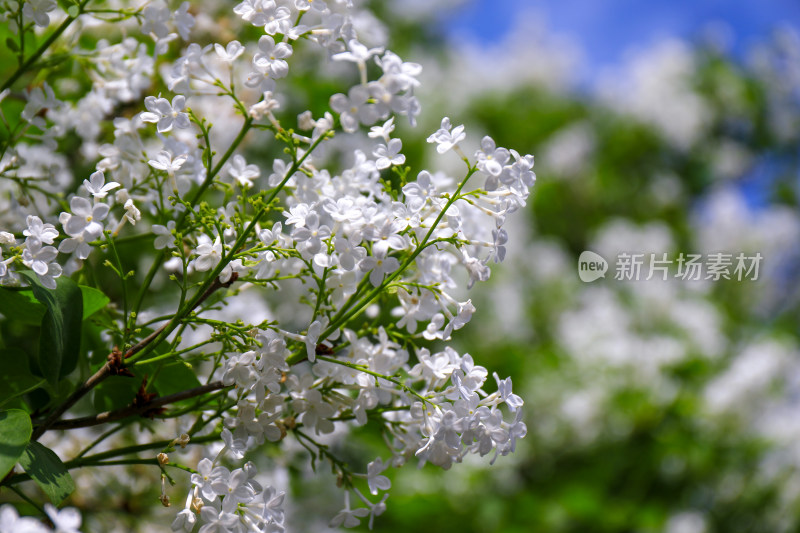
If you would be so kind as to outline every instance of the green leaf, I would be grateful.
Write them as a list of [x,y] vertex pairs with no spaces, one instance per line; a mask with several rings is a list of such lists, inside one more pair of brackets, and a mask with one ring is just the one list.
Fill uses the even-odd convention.
[[47,309],[42,321],[37,362],[42,374],[52,386],[56,387],[60,379],[74,370],[80,352],[81,326],[83,315],[83,299],[81,291],[76,283],[68,277],[63,276],[56,279],[57,288],[53,290],[44,287],[33,272],[26,271],[19,273],[31,283],[34,295]]
[[104,308],[110,301],[110,300],[104,293],[97,289],[90,287],[81,285],[79,287],[82,294],[83,308],[83,315],[82,317],[84,320],[96,312]]
[[6,40],[6,44],[11,51],[15,52],[19,51],[19,47],[17,42],[12,37],[8,37]]
[[[198,387],[201,385],[195,372],[182,361],[171,361],[164,363],[157,374],[149,372],[151,376],[156,375],[153,385],[156,392],[161,396],[165,396],[171,394]],[[152,366],[150,365],[143,365],[146,367]],[[145,370],[144,368],[139,371]]]
[[0,411],[0,479],[4,478],[11,470],[18,461],[25,451],[30,439],[32,431],[32,425],[29,415],[24,411],[17,409],[10,409],[12,410]]
[[51,450],[37,442],[30,442],[20,460],[20,464],[45,493],[54,505],[58,505],[75,490],[74,482],[66,467],[57,455]]
[[13,290],[4,288],[0,288],[0,314],[3,314],[6,318],[22,322],[26,324],[39,326],[46,311],[46,307],[37,301],[31,290]]
[[123,376],[111,376],[94,388],[93,395],[93,402],[95,410],[98,412],[110,411],[122,408],[131,404],[141,383],[141,378],[134,378]]
[[[154,362],[143,365],[135,365],[131,368],[139,382],[145,375],[153,380],[152,387],[160,396],[164,396],[200,386],[196,373],[188,363],[177,357]],[[169,344],[163,341],[153,349],[153,355],[164,355],[169,349]],[[152,330],[147,328],[142,331],[143,336],[151,334]]]
[[[183,362],[166,360],[145,365],[138,365],[131,368],[136,377],[111,376],[95,388],[93,399],[95,408],[98,412],[115,410],[129,405],[134,399],[142,381],[146,376],[154,380],[148,391],[156,393],[160,396],[164,396],[185,390],[195,388],[201,385],[194,371]],[[187,403],[193,400],[186,400],[182,403]]]
[[0,373],[0,406],[12,399],[28,392],[43,384],[45,381],[33,375],[30,371],[28,362],[29,358],[28,354],[20,348],[7,348],[5,349],[0,349],[0,368],[2,368],[2,373]]

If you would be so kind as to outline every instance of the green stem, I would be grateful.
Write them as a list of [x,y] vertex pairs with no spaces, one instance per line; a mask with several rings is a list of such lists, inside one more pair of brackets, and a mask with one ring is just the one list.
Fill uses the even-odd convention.
[[102,434],[82,450],[79,453],[76,457],[77,460],[82,457],[101,442],[118,431],[125,427],[125,423],[124,422],[110,429]]
[[324,356],[318,356],[317,359],[342,366],[368,374],[380,379],[391,382],[401,388],[408,393],[416,397],[424,403],[422,404],[428,403],[435,406],[435,404],[429,399],[424,397],[414,390],[401,382],[396,378],[391,376],[387,376],[369,369],[368,367],[333,358]]
[[9,485],[8,488],[15,492],[18,496],[31,505],[40,513],[44,516],[47,516],[43,508],[38,504],[26,495],[20,490],[13,486]]
[[[77,457],[63,464],[69,470],[82,467],[118,465],[123,464],[150,464],[143,461],[153,461],[158,465],[157,459],[134,459],[126,460],[104,461],[105,459],[117,457],[128,454],[135,453],[157,449],[162,450],[170,445],[174,440],[164,440],[141,445],[131,446],[121,448],[84,457]],[[31,479],[28,474],[17,474],[5,479],[0,485],[10,487],[15,484],[26,481]],[[212,434],[198,437],[194,437],[190,440],[190,444],[202,444],[219,440],[221,434],[216,432]]]
[[0,87],[0,91],[4,90],[12,86],[19,78],[23,74],[38,60],[53,43],[83,12],[83,10],[90,0],[83,0],[78,6],[78,13],[75,17],[69,16],[62,23],[39,47],[28,59],[24,61],[4,84]]
[[181,464],[175,463],[167,463],[163,465],[160,464],[157,458],[153,458],[149,459],[126,459],[122,460],[106,461],[81,465],[81,466],[86,467],[113,466],[136,465],[153,465],[161,468],[166,467],[172,467],[191,473],[196,473],[196,470]]
[[[249,236],[262,217],[267,213],[278,194],[314,150],[328,136],[322,133],[303,155],[293,163],[283,180],[275,187],[265,201],[263,206],[255,215],[230,248],[229,252],[224,254],[220,261],[193,296],[173,317],[164,327],[158,338],[136,356],[132,357],[128,363],[132,363],[149,354],[161,341],[167,337],[188,314],[192,310],[196,308],[200,300],[212,284],[216,281],[223,270],[230,262]],[[220,168],[221,163],[215,168]]]
[[[214,168],[210,170],[204,181],[189,201],[190,205],[196,205],[199,200],[202,196],[241,143],[246,135],[252,127],[252,118],[247,116],[237,136]],[[139,292],[136,303],[134,307],[134,312],[138,315],[145,296],[154,278],[164,261],[168,252],[168,248],[166,248],[157,256],[146,277]],[[180,232],[189,213],[189,210],[184,211],[176,222],[176,230]],[[212,148],[208,146],[209,154]],[[210,168],[211,157],[208,161]]]
[[[362,312],[362,310],[376,298],[411,265],[418,255],[428,246],[430,238],[451,205],[460,198],[460,193],[468,180],[475,173],[477,169],[471,165],[467,174],[439,214],[420,244],[415,250],[404,262],[399,269],[384,278],[383,282],[365,296],[350,309],[346,304],[341,310],[331,321],[328,327],[319,337],[320,341],[324,340],[336,330]],[[304,352],[295,352],[286,361],[291,365],[301,360]]]

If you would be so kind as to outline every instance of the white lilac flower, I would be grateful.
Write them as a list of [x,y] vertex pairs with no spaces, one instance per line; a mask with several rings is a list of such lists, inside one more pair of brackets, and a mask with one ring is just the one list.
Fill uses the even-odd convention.
[[22,255],[22,259],[23,263],[34,271],[43,285],[48,288],[55,289],[56,285],[55,279],[61,275],[62,269],[58,263],[54,262],[58,252],[53,246],[42,246],[42,241],[35,239],[28,239]]
[[50,533],[51,530],[43,525],[39,520],[31,517],[20,517],[15,508],[10,504],[5,504],[0,507],[0,533]]
[[[271,90],[265,90],[265,88],[274,88],[274,81],[264,77],[258,73],[251,73],[251,76],[245,84],[250,87],[256,87],[260,84],[264,92],[261,100],[249,108],[248,113],[253,119],[258,120],[266,116],[274,123],[275,120],[271,112],[280,108],[280,102],[274,98]],[[248,85],[253,80],[257,81],[256,85]],[[258,81],[260,75],[262,81]]]
[[97,238],[86,234],[84,231],[76,236],[62,240],[58,247],[58,252],[66,254],[73,254],[80,260],[87,259],[93,249],[89,242]]
[[397,324],[399,328],[405,328],[410,333],[415,333],[417,329],[418,321],[426,321],[432,319],[439,309],[439,307],[433,294],[429,291],[423,291],[419,289],[410,292],[401,288],[398,292],[398,298],[401,304],[400,313],[400,317]]
[[283,504],[285,496],[284,492],[279,492],[273,487],[269,486],[260,494],[258,499],[260,504],[260,514],[265,521],[272,521],[278,524],[284,523],[284,515]]
[[[224,450],[229,451],[234,458],[241,459],[247,450],[247,443],[246,439],[242,439],[235,435],[228,429],[226,428],[222,430],[221,435],[224,445]],[[214,486],[215,482],[219,488],[220,479],[217,479],[212,482],[212,488],[216,493],[217,489]],[[224,483],[229,484],[229,480],[224,480]],[[224,477],[229,478],[230,474]]]
[[47,27],[50,23],[50,17],[48,13],[54,10],[57,6],[56,0],[28,0],[22,4],[22,13],[25,20],[33,20],[36,25],[42,27]]
[[402,141],[399,139],[390,139],[388,145],[378,144],[373,153],[377,158],[375,163],[377,168],[380,170],[388,168],[392,166],[400,165],[404,163],[406,159],[405,155],[401,154],[400,151],[402,148]]
[[202,458],[197,465],[197,473],[191,474],[191,481],[193,485],[197,487],[201,495],[208,500],[213,500],[216,496],[212,487],[212,483],[219,479],[223,478],[228,475],[228,471],[225,467],[219,466],[215,466],[213,462],[207,458]]
[[373,254],[383,256],[390,250],[400,250],[405,249],[408,245],[405,237],[399,234],[403,226],[403,222],[395,219],[387,219],[377,228],[369,228],[369,231],[365,231],[364,237],[373,241]]
[[54,533],[80,533],[78,528],[81,526],[82,519],[80,513],[77,509],[72,507],[66,508],[60,510],[50,504],[45,504],[44,508],[54,527]]
[[0,249],[0,278],[4,278],[8,273],[8,264],[14,260],[14,257],[4,260],[3,261],[3,256],[2,249]]
[[370,494],[377,495],[379,490],[385,491],[391,489],[391,482],[386,476],[380,475],[382,472],[388,468],[389,463],[383,463],[382,459],[378,458],[367,465],[367,477]]
[[386,511],[386,506],[385,502],[390,494],[384,494],[380,501],[374,504],[365,499],[364,499],[370,511],[368,525],[369,529],[372,529],[373,527],[375,517],[379,516]]
[[187,533],[193,530],[197,517],[193,511],[189,508],[185,508],[179,512],[171,525],[171,529],[174,531],[183,531]]
[[231,64],[245,51],[244,47],[238,40],[232,40],[224,47],[218,43],[214,45],[216,52],[222,61]]
[[495,141],[486,135],[481,142],[481,149],[475,152],[475,156],[477,160],[476,164],[479,169],[487,174],[496,177],[500,175],[504,166],[509,159],[510,154],[508,150],[504,148],[496,148]]
[[183,111],[185,107],[185,97],[182,95],[178,95],[173,98],[171,105],[167,99],[151,96],[145,97],[145,105],[148,111],[143,112],[139,115],[142,122],[157,123],[157,132],[162,133],[171,131],[173,127],[182,128],[188,128],[191,123],[188,114]]
[[255,365],[257,353],[251,350],[241,354],[229,354],[224,364],[222,381],[226,385],[230,385],[237,384],[240,388],[249,389],[257,378]]
[[331,236],[331,231],[328,225],[319,225],[319,215],[315,212],[311,212],[306,218],[304,226],[295,228],[291,235],[297,244],[299,250],[304,256],[318,254],[323,249],[323,241],[327,239]]
[[272,35],[276,33],[285,33],[290,23],[289,19],[291,12],[287,7],[281,6],[277,6],[275,0],[246,0],[234,7],[233,11],[254,26],[264,26],[265,33]]
[[223,501],[223,507],[233,511],[239,503],[248,503],[255,495],[253,490],[247,482],[248,478],[247,474],[242,468],[231,471],[230,475],[225,478],[220,477],[213,481],[211,485],[216,494],[225,498]]
[[332,198],[327,198],[322,201],[322,208],[334,221],[344,223],[358,221],[362,216],[362,210],[356,204],[354,199],[350,197],[340,197],[335,200]]
[[90,175],[89,180],[84,180],[83,184],[89,194],[90,194],[96,199],[104,199],[110,191],[121,186],[119,183],[113,181],[105,184],[105,177],[103,171],[98,170]]
[[416,212],[420,211],[427,204],[427,200],[436,196],[436,189],[434,185],[432,177],[428,171],[422,171],[417,175],[417,180],[404,186],[402,190],[406,199],[406,203],[411,211]]
[[477,391],[482,387],[488,375],[487,369],[479,365],[475,365],[471,355],[465,353],[462,357],[460,369],[463,374],[460,379],[462,384],[470,391]]
[[190,7],[190,3],[185,0],[173,14],[174,22],[179,34],[184,41],[188,41],[191,28],[195,25],[195,19],[188,11]]
[[268,35],[262,35],[258,42],[259,51],[253,56],[253,64],[258,68],[261,73],[269,76],[274,79],[279,79],[285,77],[288,73],[289,67],[286,59],[292,55],[292,47],[287,43],[281,42],[276,44],[273,38]]
[[350,89],[347,96],[341,93],[335,94],[330,98],[330,105],[333,110],[340,114],[340,119],[343,129],[347,132],[351,133],[357,131],[359,124],[369,125],[374,123],[378,119],[378,115],[373,104],[369,102],[369,91],[365,86],[357,85]]
[[166,247],[171,249],[176,247],[174,243],[174,237],[172,233],[176,226],[175,220],[169,220],[166,226],[155,224],[151,228],[153,233],[157,236],[153,247],[158,250],[162,249]]
[[345,508],[340,511],[330,521],[328,525],[331,528],[342,526],[349,528],[358,526],[360,523],[359,517],[364,517],[369,515],[369,510],[365,508],[350,509],[349,492],[345,490]]
[[361,235],[352,236],[349,238],[337,235],[334,241],[334,246],[337,253],[340,267],[346,271],[353,271],[358,263],[367,256],[366,248],[360,246],[361,240]]
[[294,4],[295,8],[299,11],[307,11],[311,9],[318,12],[323,13],[328,13],[328,6],[324,0],[294,0]]
[[400,85],[393,80],[383,80],[369,83],[368,88],[371,96],[375,103],[376,110],[380,117],[384,118],[391,113],[402,115],[408,114],[412,107],[415,98],[407,93],[401,93]]
[[501,380],[495,371],[493,374],[498,386],[498,393],[502,401],[508,406],[510,411],[514,412],[524,404],[523,400],[517,395],[512,393],[512,382],[510,377]]
[[396,201],[392,203],[392,213],[395,218],[395,221],[397,225],[397,231],[400,232],[408,228],[418,228],[421,222],[419,213],[413,211],[404,203]]
[[188,155],[183,154],[173,158],[172,153],[162,150],[156,155],[154,159],[148,161],[148,164],[155,169],[166,171],[170,177],[173,177],[178,170],[185,164],[188,159]]
[[388,144],[390,139],[390,134],[394,131],[395,127],[394,122],[394,116],[392,116],[384,123],[380,126],[374,126],[370,128],[370,132],[368,133],[368,137],[373,138],[382,138]]
[[303,425],[314,429],[315,434],[325,434],[332,433],[335,428],[334,423],[329,419],[335,414],[336,410],[331,404],[326,401],[319,390],[315,389],[308,389],[298,396],[293,403],[293,407],[302,414],[301,420]]
[[64,230],[67,235],[74,237],[85,234],[88,240],[93,240],[97,238],[102,234],[104,227],[101,222],[105,219],[109,211],[109,206],[103,203],[98,203],[93,206],[88,199],[76,196],[70,200],[70,207],[72,212],[64,225]]
[[398,269],[400,266],[399,260],[392,256],[386,257],[385,253],[378,251],[373,255],[366,257],[360,262],[359,267],[362,272],[370,272],[369,279],[373,286],[379,286],[382,282],[386,274],[390,274]]
[[232,11],[241,17],[241,18],[255,26],[266,24],[266,19],[263,10],[264,3],[274,5],[273,0],[245,0],[234,7]]
[[318,320],[311,323],[305,336],[304,340],[306,347],[307,357],[310,362],[314,362],[316,357],[316,349],[319,339],[320,334],[322,333],[323,323]]
[[462,253],[463,263],[467,270],[470,278],[468,284],[468,288],[472,287],[476,281],[485,281],[489,279],[490,273],[490,269],[485,263],[474,257],[469,255],[466,250],[462,248]]
[[131,200],[130,198],[125,202],[124,207],[125,211],[124,218],[133,225],[135,225],[137,221],[141,219],[141,213],[134,203],[132,198]]
[[238,516],[230,512],[218,509],[212,505],[204,505],[200,511],[201,520],[203,524],[198,531],[198,533],[220,533],[232,531],[239,521]]
[[464,125],[460,125],[453,128],[448,117],[443,117],[441,124],[440,129],[428,137],[427,142],[432,143],[437,143],[437,153],[443,154],[457,146],[459,142],[463,141],[466,137]]
[[457,303],[457,314],[450,321],[445,328],[443,334],[445,338],[449,337],[453,330],[458,330],[468,323],[476,309],[472,304],[470,299],[465,302],[461,302]]
[[205,235],[201,235],[195,253],[197,257],[194,261],[194,268],[198,271],[207,271],[213,269],[220,262],[223,251],[219,235],[217,236],[212,245],[210,238]]
[[336,61],[350,61],[356,63],[361,68],[366,68],[366,61],[370,59],[371,57],[382,53],[384,49],[383,47],[369,48],[352,38],[347,44],[349,51],[335,54],[330,58]]
[[293,225],[297,227],[304,227],[306,224],[306,219],[313,213],[310,210],[308,205],[304,203],[300,203],[289,208],[288,212],[284,210],[283,214],[287,219],[286,221],[287,225]]
[[[21,113],[22,118],[29,122],[33,123],[41,119],[37,116],[42,109],[52,109],[57,108],[60,102],[56,98],[53,90],[47,82],[44,82],[42,87],[35,87],[29,91],[26,91],[27,102],[25,107]],[[40,124],[44,125],[43,120]]]
[[166,23],[170,20],[170,12],[168,7],[163,1],[159,0],[158,1],[150,3],[142,10],[141,30],[146,36],[151,34],[158,38],[165,38],[169,33],[169,29]]
[[493,239],[492,244],[492,250],[495,263],[501,262],[504,260],[506,253],[506,249],[505,245],[508,241],[508,236],[507,231],[501,228],[496,230],[492,230],[492,235]]
[[231,164],[228,169],[229,174],[238,182],[241,187],[246,188],[250,188],[253,184],[252,180],[257,179],[260,175],[260,171],[257,165],[253,164],[248,165],[244,157],[238,154],[233,157]]
[[30,215],[26,218],[27,228],[23,230],[23,234],[30,239],[34,239],[46,244],[52,244],[54,239],[58,237],[59,233],[52,224],[43,222],[38,216]]
[[291,18],[292,14],[289,8],[282,6],[277,6],[275,2],[264,1],[264,15],[266,19],[264,26],[265,33],[269,35],[274,35],[278,33],[287,33],[291,27]]
[[417,77],[422,73],[422,67],[419,63],[405,62],[393,52],[387,50],[381,58],[376,58],[376,62],[382,69],[385,75],[389,76],[395,81],[400,83],[401,90],[413,89],[419,87],[420,83]]

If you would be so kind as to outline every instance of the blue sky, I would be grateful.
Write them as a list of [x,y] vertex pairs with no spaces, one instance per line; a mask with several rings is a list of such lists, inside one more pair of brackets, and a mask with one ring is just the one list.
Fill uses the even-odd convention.
[[565,35],[580,45],[584,53],[585,64],[590,71],[616,64],[624,55],[625,51],[638,45],[647,45],[669,35],[695,39],[711,22],[723,22],[730,31],[732,50],[737,55],[747,49],[749,43],[764,39],[776,25],[791,25],[800,31],[800,0],[467,0],[466,4],[458,8],[447,17],[446,25],[458,33],[468,33],[485,42],[497,41],[514,24],[514,14],[526,9],[532,10],[544,16],[551,31]]

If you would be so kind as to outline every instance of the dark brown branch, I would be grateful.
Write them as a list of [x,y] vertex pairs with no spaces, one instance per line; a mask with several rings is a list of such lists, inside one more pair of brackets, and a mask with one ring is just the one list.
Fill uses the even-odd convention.
[[135,415],[145,415],[149,412],[157,410],[166,405],[229,387],[225,385],[219,380],[205,385],[173,394],[153,399],[146,403],[135,402],[123,408],[113,411],[104,412],[97,415],[57,421],[51,425],[49,429],[63,430],[87,427],[113,422]]
[[57,421],[59,417],[75,404],[81,398],[92,389],[112,374],[112,366],[111,359],[114,353],[109,355],[109,361],[102,366],[97,372],[78,387],[60,406],[50,413],[46,419],[39,425],[34,430],[31,437],[31,441],[36,441]]
[[[127,350],[123,357],[119,350],[115,348],[108,356],[108,361],[97,372],[81,385],[59,406],[50,413],[45,420],[34,429],[30,441],[36,441],[49,429],[54,426],[60,417],[86,394],[111,375],[133,375],[124,365],[124,360],[139,352],[155,340],[171,325],[178,321],[173,319]],[[229,287],[239,276],[234,272],[229,281],[224,283],[217,278],[201,296],[192,308],[186,311],[187,314],[204,302],[213,292],[223,287]]]

